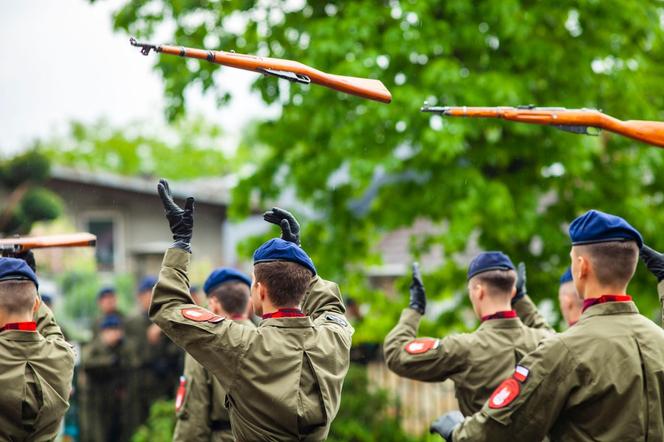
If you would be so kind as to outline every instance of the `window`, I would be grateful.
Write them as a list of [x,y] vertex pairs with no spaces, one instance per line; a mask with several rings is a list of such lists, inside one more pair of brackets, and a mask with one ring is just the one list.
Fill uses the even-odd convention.
[[107,218],[94,218],[87,221],[87,230],[98,238],[95,251],[95,255],[99,271],[113,271],[115,262],[115,232],[113,219]]

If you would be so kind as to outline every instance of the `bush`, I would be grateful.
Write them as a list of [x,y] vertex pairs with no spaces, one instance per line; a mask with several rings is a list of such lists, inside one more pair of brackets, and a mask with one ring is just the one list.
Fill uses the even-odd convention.
[[132,442],[164,442],[171,441],[175,426],[175,409],[173,401],[165,400],[161,400],[152,404],[150,411],[150,415],[147,421],[139,427],[137,431],[132,437]]

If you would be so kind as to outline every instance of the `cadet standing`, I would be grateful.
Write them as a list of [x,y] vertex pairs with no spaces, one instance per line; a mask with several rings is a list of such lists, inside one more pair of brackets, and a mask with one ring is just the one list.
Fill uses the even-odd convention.
[[120,318],[120,320],[124,320],[124,316],[117,308],[117,294],[114,287],[107,286],[100,289],[97,295],[97,304],[99,311],[97,316],[93,324],[92,331],[95,337],[101,329],[100,326],[107,315],[114,315]]
[[515,364],[526,354],[535,348],[539,341],[550,335],[549,331],[527,328],[519,319],[510,304],[515,292],[516,271],[511,261],[503,252],[486,252],[478,255],[469,265],[467,278],[469,296],[475,312],[482,322],[479,328],[473,333],[448,336],[442,339],[416,338],[420,320],[425,312],[426,300],[425,291],[417,265],[413,266],[413,280],[410,287],[410,305],[403,312],[399,322],[387,336],[384,345],[386,362],[390,370],[404,377],[429,382],[439,382],[449,379],[453,379],[460,410],[465,415],[470,415],[478,411],[496,386],[513,371]]
[[[188,442],[234,441],[228,411],[224,405],[226,393],[220,382],[188,353],[185,357],[185,366],[176,398],[176,413],[177,419],[173,441]],[[225,267],[214,270],[207,279],[203,289],[208,298],[208,307],[212,313],[223,316],[244,325],[252,327],[253,323],[248,319],[248,310],[251,282],[250,278],[235,269]]]
[[217,378],[225,389],[233,434],[237,441],[285,441],[297,440],[318,441],[326,439],[331,423],[339,409],[342,383],[349,367],[349,355],[353,330],[344,317],[344,307],[337,285],[318,278],[312,261],[298,245],[283,239],[271,239],[255,251],[251,297],[255,312],[264,318],[256,329],[231,321],[193,304],[189,294],[188,268],[191,255],[190,243],[193,229],[193,198],[188,198],[183,210],[173,202],[167,183],[162,179],[158,187],[175,242],[166,253],[150,310],[150,316],[163,330]]
[[39,279],[25,261],[13,258],[0,258],[0,388],[2,396],[0,403],[0,439],[11,441],[54,440],[68,406],[75,358],[73,349],[66,341],[49,308],[40,301],[37,291]]
[[105,316],[103,320],[99,325],[100,330],[95,338],[82,349],[81,368],[85,374],[87,387],[86,414],[87,420],[82,440],[92,442],[120,442],[130,440],[131,432],[127,422],[128,388],[127,381],[129,373],[129,351],[123,337],[124,333],[120,316],[110,314]]
[[570,327],[577,323],[581,316],[583,308],[583,300],[578,294],[575,288],[571,272],[571,268],[568,268],[565,273],[561,276],[558,294],[560,309],[564,319],[569,327]]
[[146,276],[139,284],[137,291],[137,298],[139,306],[139,313],[128,318],[125,324],[125,335],[132,351],[131,363],[132,367],[129,388],[129,405],[127,409],[127,417],[132,432],[148,418],[151,405],[157,400],[171,398],[175,395],[175,386],[182,370],[184,355],[168,337],[164,336],[159,327],[151,322],[148,316],[148,311],[151,301],[153,288],[156,283],[156,277]]
[[664,330],[640,314],[625,290],[635,271],[642,242],[639,232],[619,217],[592,210],[574,220],[569,227],[571,242],[571,269],[575,286],[584,300],[584,311],[579,321],[571,328],[546,340],[534,351],[522,360],[513,374],[497,388],[479,413],[460,422],[453,416],[443,416],[444,436],[455,441],[531,441],[541,439],[549,433],[552,441],[572,440],[577,441],[664,441]]

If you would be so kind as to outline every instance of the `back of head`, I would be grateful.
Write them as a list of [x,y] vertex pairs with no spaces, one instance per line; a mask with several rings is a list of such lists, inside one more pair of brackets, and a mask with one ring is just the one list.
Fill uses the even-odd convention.
[[213,297],[218,301],[225,312],[232,315],[243,315],[247,310],[250,294],[249,286],[244,282],[235,280],[223,283],[216,286],[208,295],[209,297]]
[[482,284],[489,296],[494,297],[504,297],[508,299],[512,297],[516,281],[516,272],[510,269],[504,270],[497,269],[483,272],[471,277],[470,284]]
[[255,281],[265,286],[267,290],[267,295],[272,303],[276,307],[295,307],[300,305],[311,282],[312,274],[310,269],[294,262],[286,261],[257,262],[254,266]]
[[599,285],[607,287],[622,287],[626,286],[634,275],[638,261],[639,253],[639,248],[636,242],[632,241],[611,241],[581,245],[575,246],[577,255],[588,257],[596,279]]
[[31,313],[35,304],[37,297],[37,290],[35,286],[31,281],[23,280],[4,280],[0,282],[0,312],[6,315],[18,316],[19,315],[26,315]]

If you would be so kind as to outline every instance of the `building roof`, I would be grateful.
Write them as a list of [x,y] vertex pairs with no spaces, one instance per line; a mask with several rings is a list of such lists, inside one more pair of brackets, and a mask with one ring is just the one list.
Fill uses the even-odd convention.
[[[51,170],[51,179],[62,181],[85,184],[143,194],[156,195],[157,178],[124,176],[104,171],[90,171],[62,166],[54,165]],[[218,177],[204,178],[187,181],[178,181],[170,182],[172,193],[177,198],[185,198],[192,195],[196,202],[220,206],[227,206],[230,200],[229,191],[235,177],[228,176],[226,177]]]

